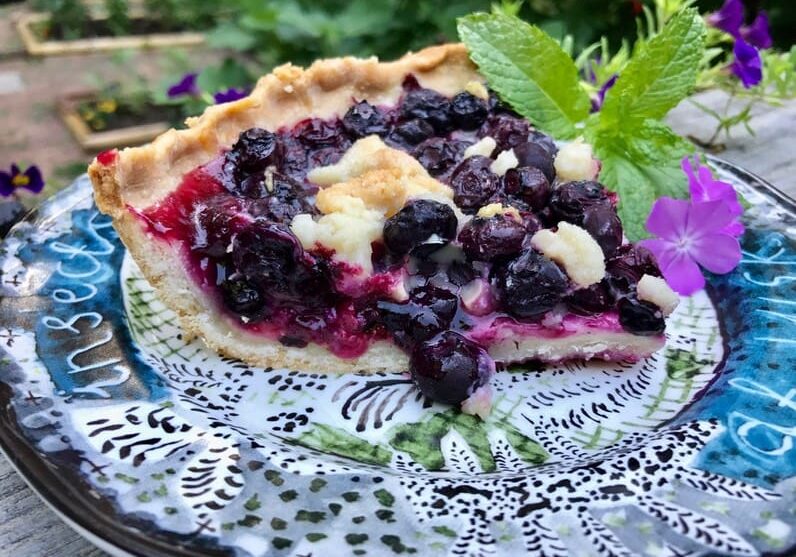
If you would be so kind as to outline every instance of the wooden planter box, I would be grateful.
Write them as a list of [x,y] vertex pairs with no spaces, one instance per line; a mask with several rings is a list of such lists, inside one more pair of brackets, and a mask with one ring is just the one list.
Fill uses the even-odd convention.
[[168,122],[158,122],[102,131],[93,131],[82,118],[77,110],[78,104],[96,97],[94,92],[82,92],[68,95],[56,101],[59,115],[75,139],[85,151],[94,152],[112,148],[139,145],[150,141],[172,127]]
[[[47,13],[31,13],[22,15],[17,22],[17,30],[28,53],[32,55],[41,56],[69,54],[137,48],[159,48],[181,46],[193,46],[203,44],[205,40],[205,34],[196,32],[163,33],[133,36],[107,37],[99,37],[75,40],[62,41],[58,40],[41,40],[37,35],[34,26],[50,20],[51,14]],[[98,21],[104,18],[96,16],[91,18]]]

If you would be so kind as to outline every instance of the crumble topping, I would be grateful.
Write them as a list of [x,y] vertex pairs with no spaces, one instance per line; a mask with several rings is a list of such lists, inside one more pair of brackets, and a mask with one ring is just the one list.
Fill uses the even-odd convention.
[[491,204],[481,207],[476,214],[477,217],[488,218],[498,215],[506,215],[521,223],[522,219],[521,214],[517,208],[512,206],[505,206],[500,203],[491,203]]
[[496,140],[489,136],[486,136],[464,150],[464,159],[474,156],[480,156],[489,157],[495,149],[497,145]]
[[453,192],[451,188],[432,178],[419,162],[410,155],[387,145],[376,135],[357,140],[345,153],[338,163],[315,169],[308,174],[308,179],[327,187],[319,191],[316,198],[316,207],[323,215],[316,221],[308,213],[295,216],[290,227],[307,250],[318,244],[335,251],[335,258],[361,268],[364,276],[372,274],[372,243],[381,238],[385,220],[398,212],[409,199],[428,198],[452,205]]
[[664,316],[670,315],[676,308],[679,303],[679,297],[670,287],[663,278],[652,276],[645,273],[639,281],[637,287],[638,300],[648,301],[659,307]]
[[468,82],[465,86],[464,90],[474,96],[485,100],[489,98],[489,93],[487,89],[484,84],[478,81],[472,81]]
[[598,160],[594,158],[591,144],[585,143],[581,138],[563,146],[559,151],[554,161],[555,170],[559,179],[567,181],[584,180],[595,180],[599,172],[600,168],[600,164]]
[[549,229],[540,230],[533,236],[531,242],[533,246],[550,259],[561,265],[571,280],[580,287],[585,288],[602,280],[606,271],[604,256],[602,249],[595,239],[585,230],[578,226],[563,221],[558,223],[558,229],[555,233]]
[[513,149],[502,151],[490,166],[490,170],[498,176],[503,176],[510,169],[515,168],[519,165],[519,161]]

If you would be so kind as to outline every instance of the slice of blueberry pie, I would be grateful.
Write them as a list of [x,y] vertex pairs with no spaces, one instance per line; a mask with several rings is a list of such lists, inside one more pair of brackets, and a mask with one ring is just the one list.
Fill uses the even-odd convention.
[[147,146],[100,154],[89,169],[99,208],[110,216],[135,260],[189,334],[200,336],[211,348],[254,364],[330,372],[408,369],[425,395],[481,415],[489,409],[489,379],[497,366],[529,360],[554,361],[574,358],[635,359],[647,356],[664,345],[664,319],[678,304],[649,252],[624,240],[614,195],[598,183],[599,166],[588,144],[576,141],[560,147],[489,93],[461,45],[430,48],[391,63],[347,58],[319,61],[306,70],[287,65],[262,78],[250,97],[209,108],[185,130],[168,132]]

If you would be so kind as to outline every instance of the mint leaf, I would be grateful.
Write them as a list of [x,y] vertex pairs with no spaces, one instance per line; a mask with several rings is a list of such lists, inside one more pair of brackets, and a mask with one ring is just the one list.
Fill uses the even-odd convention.
[[603,162],[599,180],[619,195],[618,211],[626,235],[632,242],[648,236],[645,223],[655,199],[662,196],[683,197],[687,195],[687,180],[679,164],[683,157],[693,152],[693,146],[676,134],[664,124],[656,120],[648,119],[626,132],[605,129],[588,134],[597,155]]
[[613,87],[608,93],[601,111],[601,120],[603,125],[610,123],[614,126],[624,125],[628,119],[661,118],[691,92],[695,84],[699,65],[703,55],[706,29],[702,19],[696,9],[689,8],[675,14],[659,34],[639,47]]
[[544,131],[561,139],[569,139],[578,136],[576,125],[588,117],[590,106],[589,97],[579,84],[577,69],[573,61],[555,40],[537,27],[529,25],[518,18],[502,14],[477,13],[458,19],[458,34],[468,48],[470,56],[493,89],[518,112]]

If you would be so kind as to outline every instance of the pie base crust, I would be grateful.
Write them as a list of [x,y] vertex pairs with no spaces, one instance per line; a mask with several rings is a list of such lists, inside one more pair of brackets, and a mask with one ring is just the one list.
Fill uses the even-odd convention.
[[[184,174],[209,161],[236,141],[240,132],[255,126],[273,130],[294,124],[309,117],[327,118],[343,115],[354,99],[389,105],[395,104],[403,92],[402,83],[407,74],[414,74],[420,84],[450,96],[464,89],[470,81],[482,81],[462,44],[447,44],[408,54],[394,62],[347,57],[317,61],[306,69],[289,64],[281,66],[259,80],[252,94],[239,101],[208,107],[202,115],[186,121],[187,129],[168,131],[146,146],[120,150],[112,162],[104,164],[95,159],[88,170],[98,208],[113,218],[113,225],[143,273],[159,294],[163,302],[178,315],[182,329],[190,336],[199,336],[211,348],[222,354],[262,367],[282,367],[325,372],[356,372],[370,373],[407,369],[408,356],[390,341],[373,342],[364,354],[356,358],[340,358],[321,345],[311,343],[303,348],[291,347],[244,331],[213,306],[184,268],[179,247],[149,236],[135,211],[152,206],[180,185]],[[527,338],[496,345],[489,350],[498,361],[508,363],[536,358],[554,360],[602,355],[646,355],[661,347],[663,337],[642,337],[630,334],[594,330],[556,339]]]

